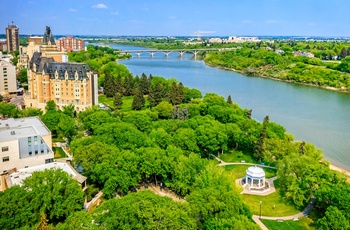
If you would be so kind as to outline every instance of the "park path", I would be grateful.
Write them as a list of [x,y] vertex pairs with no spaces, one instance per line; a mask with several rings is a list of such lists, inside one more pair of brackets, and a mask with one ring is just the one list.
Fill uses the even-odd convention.
[[295,220],[308,215],[312,209],[315,203],[315,198],[311,198],[311,200],[303,211],[296,214],[295,215],[287,216],[274,217],[262,216],[259,219],[259,215],[253,215],[252,218],[260,227],[260,228],[264,230],[268,230],[268,228],[262,223],[260,219],[273,220],[279,221],[290,220]]
[[254,166],[256,165],[260,167],[266,168],[277,169],[276,167],[263,165],[259,164],[250,163],[242,162],[225,162],[219,158],[212,154],[209,155],[213,156],[219,163],[218,166],[236,165],[250,165]]
[[[287,220],[294,220],[308,215],[314,206],[315,202],[315,198],[311,198],[311,200],[303,211],[298,213],[294,215],[286,216],[281,216],[275,217],[265,216],[253,215],[252,218],[260,227],[263,230],[268,230],[268,228],[262,223],[260,219],[273,220],[278,220],[282,221]],[[211,155],[219,162],[218,166],[235,165],[258,165],[256,164],[240,162],[225,162],[223,161],[219,158],[212,154]],[[271,168],[276,169],[276,167],[261,165],[258,166],[260,167]]]

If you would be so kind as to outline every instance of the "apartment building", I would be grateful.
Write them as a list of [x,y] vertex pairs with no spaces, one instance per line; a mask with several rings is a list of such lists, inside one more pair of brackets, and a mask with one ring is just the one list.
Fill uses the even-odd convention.
[[57,44],[58,50],[62,51],[71,52],[76,51],[80,51],[84,50],[84,41],[81,39],[75,38],[71,36],[66,36],[68,37],[64,37],[57,40]]
[[7,50],[8,52],[12,52],[16,50],[19,50],[19,28],[15,25],[11,24],[13,25],[8,25],[8,27],[6,28],[6,32]]
[[0,59],[0,94],[4,96],[5,95],[16,92],[17,90],[16,70],[14,65],[11,63],[4,60]]

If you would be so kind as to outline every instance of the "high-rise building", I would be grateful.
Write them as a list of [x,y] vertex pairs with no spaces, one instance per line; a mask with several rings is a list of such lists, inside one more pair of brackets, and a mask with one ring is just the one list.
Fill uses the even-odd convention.
[[78,39],[71,36],[66,36],[68,37],[64,37],[57,40],[57,45],[59,50],[62,51],[71,52],[76,51],[80,51],[84,50],[84,42],[82,39]]
[[8,25],[8,27],[6,28],[6,32],[7,50],[8,52],[12,52],[16,50],[19,50],[19,28],[15,25],[11,24],[13,25]]
[[72,104],[75,107],[76,111],[82,111],[91,106],[98,104],[97,75],[93,73],[88,65],[84,63],[74,63],[68,62],[67,56],[62,52],[57,51],[56,44],[49,27],[47,27],[42,42],[41,49],[41,53],[35,51],[30,61],[28,67],[28,89],[29,93],[24,96],[25,103],[27,107],[35,107],[45,109],[46,103],[51,100],[54,100],[57,106],[61,109],[65,106]]

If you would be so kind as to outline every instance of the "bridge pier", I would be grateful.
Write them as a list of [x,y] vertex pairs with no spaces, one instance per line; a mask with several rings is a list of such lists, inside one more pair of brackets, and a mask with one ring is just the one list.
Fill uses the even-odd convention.
[[151,56],[154,57],[155,52],[150,52]]
[[168,51],[166,51],[164,52],[166,57],[168,57],[170,52]]
[[141,53],[142,52],[137,52],[138,57],[140,57]]
[[180,57],[182,57],[185,52],[186,51],[179,51]]
[[200,51],[194,50],[196,51],[193,51],[195,58],[199,52]]

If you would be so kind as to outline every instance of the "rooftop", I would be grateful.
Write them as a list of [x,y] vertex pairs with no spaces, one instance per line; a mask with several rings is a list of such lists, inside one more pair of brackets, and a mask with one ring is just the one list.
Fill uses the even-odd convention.
[[47,169],[60,169],[70,175],[76,180],[80,183],[83,183],[86,179],[86,178],[75,171],[70,164],[66,163],[55,162],[31,167],[20,169],[10,175],[10,178],[12,185],[22,185],[22,181],[26,178],[32,175],[34,172],[43,171]]
[[265,177],[265,173],[263,169],[259,167],[258,168],[255,164],[255,166],[250,167],[246,170],[246,174],[249,175],[253,177]]
[[50,132],[43,122],[37,117],[26,117],[28,118],[23,118],[15,119],[11,118],[5,119],[0,120],[0,142],[15,140],[19,139],[19,138],[32,136],[37,135],[43,136],[48,135],[50,135]]

